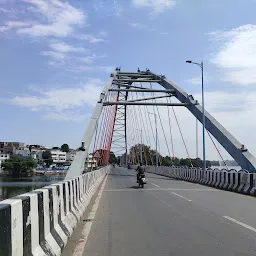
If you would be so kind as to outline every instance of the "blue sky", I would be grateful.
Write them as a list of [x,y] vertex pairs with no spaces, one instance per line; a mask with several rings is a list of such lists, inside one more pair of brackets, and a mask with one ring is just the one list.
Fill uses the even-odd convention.
[[[0,0],[0,35],[1,45],[0,49],[1,89],[0,101],[1,113],[1,140],[14,140],[29,143],[38,143],[50,146],[59,145],[66,142],[75,147],[79,142],[102,87],[113,69],[117,66],[121,66],[122,70],[136,71],[138,66],[142,69],[149,68],[155,72],[162,73],[200,100],[200,70],[184,62],[188,59],[196,61],[204,60],[206,85],[206,109],[253,152],[256,152],[254,132],[256,125],[254,112],[256,93],[256,33],[255,16],[256,0],[228,0],[222,1],[192,0],[90,0],[86,1],[74,0],[70,1],[52,0]],[[191,130],[187,128],[187,113],[178,109],[185,134],[191,151],[193,152],[195,142],[191,138]],[[215,150],[209,147],[209,158],[217,158]],[[182,156],[183,152],[181,147],[178,154]]]

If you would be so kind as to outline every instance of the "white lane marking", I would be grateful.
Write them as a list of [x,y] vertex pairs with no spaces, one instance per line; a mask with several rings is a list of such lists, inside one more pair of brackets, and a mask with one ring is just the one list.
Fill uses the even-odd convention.
[[151,184],[157,187],[161,187],[160,186],[155,184],[151,182],[148,182]]
[[[82,256],[88,237],[89,236],[92,224],[93,221],[89,221],[90,222],[86,222],[83,228],[82,232],[82,236],[75,248],[73,252],[72,256]],[[95,202],[88,217],[89,220],[90,220],[94,220],[99,204],[107,179],[108,175],[107,175],[104,180],[101,187],[95,200]]]
[[172,192],[170,193],[172,194],[183,199],[188,201],[190,202],[193,201],[179,194]]
[[241,226],[250,230],[254,232],[256,232],[256,228],[253,227],[239,221],[228,216],[223,216],[223,218],[227,219]]
[[[210,189],[187,189],[171,188],[145,188],[142,190],[157,191],[187,191],[204,192],[219,192],[222,190]],[[127,188],[123,189],[107,189],[103,191],[106,192],[125,192],[129,191],[132,192],[137,191],[137,190],[130,188]]]

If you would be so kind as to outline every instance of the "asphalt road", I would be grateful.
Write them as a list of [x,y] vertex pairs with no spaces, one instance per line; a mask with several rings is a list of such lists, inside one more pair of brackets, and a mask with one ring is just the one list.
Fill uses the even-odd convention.
[[186,256],[214,256],[218,255],[233,256],[256,255],[256,198],[214,189],[196,184],[189,183],[146,173],[147,183],[143,189],[137,189],[136,179],[134,171],[116,167],[108,176],[107,180],[85,248],[83,255],[98,256],[158,256]]

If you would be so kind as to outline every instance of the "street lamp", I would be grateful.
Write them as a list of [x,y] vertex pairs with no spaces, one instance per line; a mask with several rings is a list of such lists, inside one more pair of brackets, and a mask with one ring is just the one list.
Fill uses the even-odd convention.
[[154,113],[148,112],[149,114],[154,115],[155,119],[156,133],[156,168],[158,168],[158,152],[157,149],[158,151],[157,146],[158,142],[157,127],[157,115]]
[[205,117],[204,100],[204,74],[203,61],[200,62],[202,63],[197,63],[190,60],[189,60],[185,62],[187,63],[194,64],[200,67],[201,68],[202,82],[202,116],[203,132],[203,170],[206,170],[206,164],[205,147]]

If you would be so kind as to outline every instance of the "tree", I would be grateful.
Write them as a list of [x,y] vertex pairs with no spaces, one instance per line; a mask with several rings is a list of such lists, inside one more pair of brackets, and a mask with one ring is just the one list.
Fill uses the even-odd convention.
[[2,164],[2,167],[14,177],[18,177],[27,175],[31,173],[31,172],[37,165],[36,161],[31,157],[23,158],[19,155],[12,155],[11,157]]
[[70,151],[69,146],[68,144],[64,144],[61,146],[61,150],[64,152],[68,153]]
[[191,159],[187,158],[185,159],[181,158],[180,161],[180,165],[182,166],[186,166],[191,167]]
[[[142,144],[136,144],[130,148],[129,157],[130,161],[134,163],[136,163],[140,162],[140,157],[141,147],[142,145],[142,159],[143,165],[152,165],[152,163],[155,164],[155,150],[152,150],[149,146]],[[160,156],[159,152],[158,155]],[[160,157],[159,158],[160,160]]]
[[112,151],[110,151],[109,156],[109,163],[112,164],[116,164],[117,163],[117,159],[115,155]]
[[166,156],[162,158],[162,165],[167,166],[171,166],[172,164],[172,159],[168,156]]
[[194,158],[196,159],[191,159],[193,166],[194,167],[198,168],[201,167],[201,169],[203,165],[203,161],[199,158]]
[[42,157],[44,161],[44,164],[45,162],[47,168],[51,167],[50,166],[53,162],[51,152],[50,150],[47,150],[42,153]]

